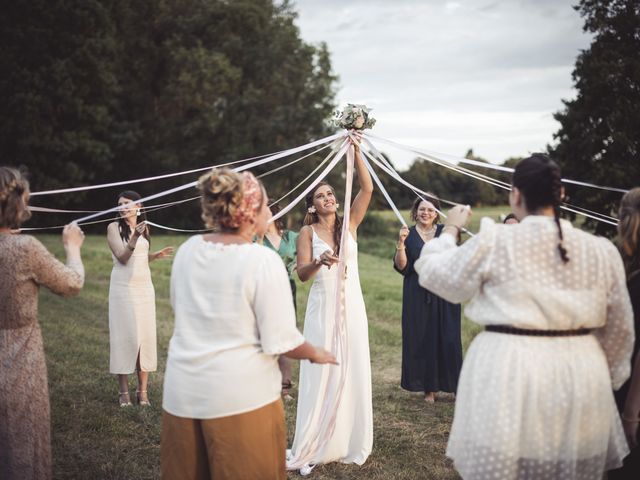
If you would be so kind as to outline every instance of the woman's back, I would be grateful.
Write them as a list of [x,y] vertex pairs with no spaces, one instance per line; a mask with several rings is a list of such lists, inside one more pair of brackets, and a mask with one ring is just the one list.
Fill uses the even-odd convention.
[[566,264],[558,255],[558,230],[553,218],[542,216],[527,216],[519,225],[497,225],[485,220],[478,238],[460,248],[466,253],[457,257],[450,266],[450,275],[438,289],[446,298],[454,295],[458,301],[472,298],[465,312],[471,319],[482,324],[504,324],[533,329],[559,329],[594,328],[603,326],[612,305],[624,305],[611,296],[624,291],[624,271],[620,257],[614,245],[606,239],[599,238],[572,227],[569,222],[561,221],[565,245],[570,259]]
[[288,280],[284,266],[277,254],[263,246],[248,243],[226,245],[206,241],[202,236],[195,236],[184,243],[178,251],[172,268],[171,297],[175,315],[174,333],[170,343],[165,384],[164,409],[175,415],[191,418],[212,418],[240,413],[258,408],[280,398],[280,375],[275,354],[290,350],[302,342],[302,337],[295,327],[295,318]]

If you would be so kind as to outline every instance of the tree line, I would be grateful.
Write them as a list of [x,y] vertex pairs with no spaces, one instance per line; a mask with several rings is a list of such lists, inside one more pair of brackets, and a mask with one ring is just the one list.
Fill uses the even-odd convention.
[[[0,150],[3,164],[25,165],[34,191],[122,180],[191,169],[283,150],[333,133],[326,121],[334,110],[337,81],[327,46],[304,43],[295,24],[296,8],[289,1],[257,0],[65,0],[17,0],[4,3],[0,24],[0,94],[4,107],[0,120]],[[547,151],[562,165],[563,176],[627,189],[640,184],[640,3],[634,0],[581,0],[575,8],[585,21],[584,30],[594,35],[591,46],[579,54],[572,74],[577,94],[555,117],[561,125]],[[448,200],[475,205],[506,204],[506,192],[417,158],[402,174],[409,181]],[[325,152],[264,178],[271,195],[277,198],[299,183],[324,156]],[[570,202],[604,213],[615,213],[621,194],[566,185]],[[114,205],[116,191],[111,189],[55,197],[48,206],[106,208]],[[178,208],[154,213],[155,220],[192,228],[199,226],[196,202]],[[401,208],[408,208],[414,195],[379,170],[383,183]],[[131,186],[145,195],[194,179],[181,178]],[[33,224],[61,223],[66,218],[34,216]],[[339,167],[328,179],[341,190],[345,180]],[[510,182],[509,176],[483,169],[476,171]],[[374,198],[373,208],[387,208],[379,191]],[[590,224],[601,233],[608,233],[603,225]],[[513,167],[519,158],[511,158],[503,164]],[[194,195],[190,191],[166,201]],[[273,166],[255,169],[259,175]],[[482,161],[469,150],[467,157]]]

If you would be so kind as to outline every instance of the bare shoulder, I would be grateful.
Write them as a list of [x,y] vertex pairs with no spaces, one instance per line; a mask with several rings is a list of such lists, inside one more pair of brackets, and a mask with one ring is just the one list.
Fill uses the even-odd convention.
[[312,225],[304,225],[300,230],[298,236],[299,240],[303,240],[310,239],[312,238],[313,230],[311,226]]
[[115,230],[116,232],[118,229],[118,222],[116,221],[109,223],[107,229],[108,232]]

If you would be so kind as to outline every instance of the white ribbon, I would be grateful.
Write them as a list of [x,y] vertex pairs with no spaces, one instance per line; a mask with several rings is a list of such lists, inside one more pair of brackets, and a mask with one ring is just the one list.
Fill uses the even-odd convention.
[[[232,169],[237,172],[243,171],[267,163],[274,161],[278,159],[318,145],[319,143],[329,141],[337,138],[341,134],[337,134],[330,137],[299,147],[282,152]],[[147,201],[169,195],[186,189],[195,187],[199,181],[194,181],[189,183],[139,199],[135,203],[143,203]],[[78,223],[97,217],[126,208],[126,206],[117,206],[76,220],[75,222]]]
[[313,189],[320,181],[322,181],[335,166],[344,155],[348,148],[349,144],[344,144],[328,165],[315,180],[288,205],[275,215],[274,215],[270,221],[272,222],[283,216],[287,213],[305,197],[307,193]]
[[98,189],[144,182],[167,178],[210,170],[213,168],[218,168],[265,157],[272,160],[293,154],[331,141],[345,134],[338,133],[301,146],[275,153],[251,157],[249,158],[206,167],[156,176],[149,177],[103,184],[44,191],[32,192],[29,196],[38,196],[65,193]]
[[[388,144],[407,151],[421,155],[426,155],[431,156],[445,162],[452,163],[441,159],[444,157],[449,157],[454,161],[460,163],[472,165],[484,168],[512,173],[514,170],[513,168],[501,166],[489,163],[480,162],[475,160],[457,157],[451,155],[417,149],[417,148],[405,145],[370,134],[366,134],[367,137],[376,139]],[[562,182],[592,188],[616,192],[623,193],[629,192],[628,190],[614,187],[604,186],[586,182],[564,178],[563,177]]]

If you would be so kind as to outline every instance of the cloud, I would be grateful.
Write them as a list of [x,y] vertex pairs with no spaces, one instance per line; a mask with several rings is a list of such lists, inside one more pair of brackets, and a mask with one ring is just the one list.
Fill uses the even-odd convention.
[[[589,45],[590,37],[582,32],[582,20],[572,7],[572,1],[559,0],[471,1],[367,0],[339,1],[298,0],[295,4],[300,16],[297,21],[303,38],[310,43],[326,41],[331,51],[334,71],[340,76],[339,103],[356,102],[369,104],[378,118],[375,133],[395,140],[430,141],[435,147],[448,149],[447,153],[461,155],[469,148],[493,161],[500,162],[510,156],[527,154],[531,149],[539,150],[552,141],[552,135],[559,128],[551,114],[562,108],[562,99],[573,97],[571,74],[577,53]],[[411,157],[401,155],[393,160],[400,165],[406,164]]]

